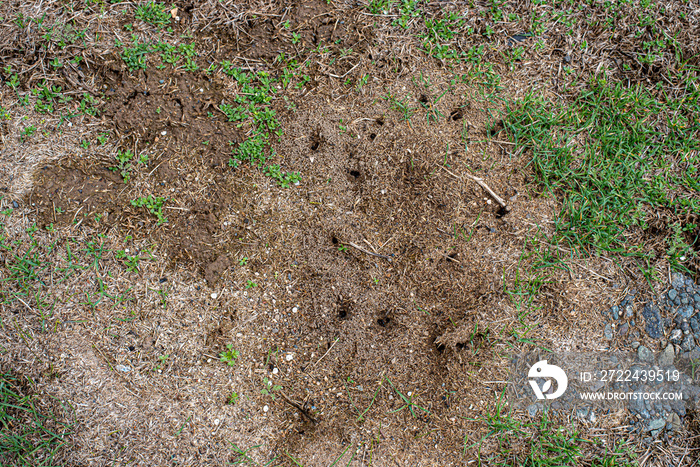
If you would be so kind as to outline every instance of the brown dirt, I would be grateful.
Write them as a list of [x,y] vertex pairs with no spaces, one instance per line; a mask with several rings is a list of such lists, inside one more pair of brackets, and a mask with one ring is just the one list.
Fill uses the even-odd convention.
[[[100,233],[112,253],[127,248],[143,257],[137,271],[126,269],[123,259],[111,253],[93,275],[90,268],[58,285],[44,277],[58,305],[52,317],[55,333],[44,332],[44,318],[16,303],[2,310],[16,325],[1,330],[9,349],[4,359],[35,379],[42,390],[76,406],[75,448],[65,455],[69,464],[222,465],[240,460],[229,444],[253,449],[248,455],[262,464],[276,457],[281,464],[329,465],[348,448],[349,465],[463,465],[477,460],[474,446],[487,432],[479,419],[492,411],[506,373],[505,351],[530,346],[519,339],[521,333],[559,349],[596,348],[603,332],[596,308],[625,293],[638,277],[604,258],[571,260],[571,271],[559,271],[548,277],[531,306],[519,306],[510,294],[526,255],[541,245],[524,241],[535,232],[551,233],[558,201],[535,191],[525,155],[514,153],[494,115],[504,107],[481,99],[479,83],[458,82],[463,72],[417,54],[415,44],[400,53],[356,7],[339,8],[319,0],[274,7],[259,5],[246,10],[211,13],[212,6],[177,1],[182,19],[176,31],[197,25],[198,64],[205,69],[209,60],[232,60],[245,69],[281,72],[274,60],[281,51],[308,64],[309,84],[280,91],[273,104],[285,134],[274,146],[283,169],[302,173],[301,185],[282,189],[254,167],[229,168],[232,151],[250,135],[224,118],[219,106],[234,99],[239,90],[225,74],[166,69],[129,72],[116,54],[104,53],[74,79],[104,90],[101,120],[90,123],[111,134],[116,146],[63,152],[22,170],[34,178],[29,190],[7,183],[13,196],[22,202],[23,216],[11,221],[18,236],[33,223],[57,229],[41,238],[41,244],[78,242],[83,248]],[[134,168],[130,182],[111,170],[117,148],[148,155],[148,164]],[[164,225],[129,201],[148,195],[166,197]],[[409,122],[384,97],[391,93],[418,109]],[[464,173],[480,176],[511,208],[503,209]],[[125,298],[89,305],[86,296],[103,289]],[[218,359],[229,343],[241,354],[233,368]],[[41,253],[62,268],[72,261],[59,249]],[[264,377],[283,387],[279,394],[263,395]],[[23,150],[16,131],[7,137],[7,149]],[[601,416],[593,428],[608,426],[618,415]],[[514,79],[504,85],[514,96],[524,91]],[[327,43],[329,50],[318,55],[301,51]],[[415,415],[404,405],[400,393],[413,399]],[[235,406],[225,403],[233,390],[241,396]],[[440,113],[439,121],[430,121],[425,106]],[[367,73],[370,81],[359,90],[356,82]],[[202,18],[216,18],[211,28]],[[21,334],[38,336],[24,342]]]

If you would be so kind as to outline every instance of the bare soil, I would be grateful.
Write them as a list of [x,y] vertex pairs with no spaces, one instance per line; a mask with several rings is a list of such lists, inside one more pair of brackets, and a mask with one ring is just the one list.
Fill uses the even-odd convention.
[[[65,80],[88,84],[101,93],[100,117],[88,121],[91,133],[110,132],[112,142],[104,147],[78,148],[82,128],[64,128],[61,138],[73,145],[64,151],[49,150],[32,165],[8,157],[3,164],[32,178],[2,181],[21,207],[8,225],[18,236],[33,223],[42,229],[41,244],[58,243],[63,249],[42,252],[57,265],[69,264],[64,245],[73,242],[81,248],[100,235],[111,252],[126,248],[142,256],[138,271],[126,269],[123,259],[111,254],[99,264],[112,274],[81,272],[62,282],[44,281],[55,301],[48,333],[30,304],[3,304],[3,366],[33,377],[37,387],[74,408],[75,429],[65,461],[68,465],[224,465],[244,459],[230,444],[250,450],[246,455],[262,465],[274,458],[280,465],[330,465],[347,450],[339,465],[465,465],[496,446],[492,440],[477,444],[488,431],[480,419],[493,411],[507,376],[507,351],[528,349],[534,340],[558,349],[598,349],[603,332],[597,309],[639,285],[639,274],[604,258],[572,259],[571,268],[548,278],[535,302],[519,307],[510,292],[527,253],[538,245],[524,242],[532,232],[551,232],[558,201],[537,191],[525,153],[515,153],[496,114],[505,104],[485,101],[479,83],[456,80],[466,72],[426,57],[377,28],[364,10],[313,0],[275,7],[239,6],[237,20],[206,25],[206,7],[179,1],[175,32],[194,31],[199,71],[166,68],[129,71],[116,52],[96,52],[79,73],[68,70]],[[251,135],[224,116],[221,103],[232,102],[240,90],[228,75],[203,71],[211,64],[228,59],[249,72],[266,70],[276,77],[283,69],[274,62],[281,52],[307,61],[308,84],[281,90],[272,104],[285,134],[272,143],[283,169],[301,173],[301,183],[283,189],[250,164],[229,167],[230,154]],[[148,164],[134,170],[128,183],[112,168],[117,149],[148,155]],[[129,201],[148,194],[165,198],[165,224]],[[622,414],[607,414],[590,423],[577,422],[584,436],[595,437],[596,429],[625,424]],[[89,306],[83,294],[103,288],[126,299]],[[15,128],[4,133],[3,154],[24,151]],[[407,121],[385,96],[399,96],[417,110]],[[300,52],[328,43],[332,65]],[[507,210],[464,174],[476,175],[508,203]],[[231,344],[241,355],[230,368],[218,356]],[[514,97],[525,91],[515,78],[501,84]],[[298,40],[279,26],[287,19]],[[226,403],[233,390],[240,396],[235,404]],[[52,148],[51,136],[36,143]],[[361,76],[370,76],[365,86],[356,86]],[[116,28],[135,21],[127,15]],[[15,97],[3,90],[3,104]]]

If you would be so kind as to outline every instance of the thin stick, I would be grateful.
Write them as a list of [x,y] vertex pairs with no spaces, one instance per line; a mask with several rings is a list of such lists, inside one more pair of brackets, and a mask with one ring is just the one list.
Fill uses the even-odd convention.
[[309,370],[314,367],[331,351],[334,346],[339,340],[339,338],[336,338],[336,339],[326,352],[325,352],[323,356],[307,369],[308,370]]
[[281,391],[279,391],[279,393],[287,403],[288,403],[294,407],[301,412],[302,415],[309,419],[312,423],[316,424],[319,422],[313,417],[304,409],[297,403],[293,401]]
[[[469,174],[465,173],[464,176],[475,182],[479,185],[492,196],[497,203],[507,210],[511,210],[507,206],[505,201],[500,197],[480,178],[473,176]],[[443,166],[441,166],[443,169],[456,178],[460,179],[461,177],[453,173],[447,169]]]
[[364,253],[389,260],[393,259],[389,256],[383,255],[376,253],[374,253],[364,249],[361,247],[353,243],[349,242],[348,241],[347,245],[351,246]]

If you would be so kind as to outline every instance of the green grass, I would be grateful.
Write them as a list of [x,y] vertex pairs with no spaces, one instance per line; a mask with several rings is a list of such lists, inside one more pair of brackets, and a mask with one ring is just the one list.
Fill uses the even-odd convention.
[[[575,425],[549,419],[548,414],[542,414],[539,420],[525,421],[515,417],[505,407],[500,399],[491,410],[478,420],[487,430],[486,434],[476,443],[467,446],[467,439],[465,435],[464,454],[473,448],[477,448],[480,465],[499,466],[554,467],[575,467],[584,463],[584,451],[588,452],[590,446],[596,446],[598,442],[582,437]],[[635,465],[633,452],[627,452],[623,446],[614,446],[611,451],[606,446],[591,465],[598,467],[618,467]]]
[[27,466],[45,466],[54,465],[53,458],[66,446],[66,439],[70,432],[72,425],[61,420],[59,416],[49,410],[40,409],[36,395],[27,394],[23,387],[13,375],[5,373],[0,373],[0,464],[4,465]]
[[[684,265],[698,254],[691,245],[692,233],[698,234],[698,226],[682,222],[687,216],[700,211],[700,184],[698,180],[700,133],[698,90],[689,85],[689,92],[679,98],[653,92],[642,86],[611,85],[601,81],[594,81],[569,103],[549,101],[532,94],[510,108],[504,124],[518,145],[528,147],[532,153],[531,165],[538,184],[561,200],[561,207],[557,215],[553,243],[562,242],[579,254],[588,255],[609,253],[642,258],[648,263],[663,254],[676,269],[685,269]],[[666,245],[661,251],[647,247],[642,233],[650,228],[649,221],[658,214],[665,215]]]
[[138,6],[135,12],[135,18],[155,26],[160,29],[164,28],[170,24],[172,17],[170,13],[171,7],[165,4],[153,1],[149,1]]

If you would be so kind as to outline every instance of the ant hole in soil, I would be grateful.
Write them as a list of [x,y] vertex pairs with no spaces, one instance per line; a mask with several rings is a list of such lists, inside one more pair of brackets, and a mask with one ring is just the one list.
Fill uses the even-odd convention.
[[334,236],[332,236],[331,240],[334,245],[337,245],[338,243],[338,239]]
[[463,118],[463,114],[461,109],[457,108],[452,111],[450,115],[451,120],[456,121],[457,121]]
[[385,318],[380,318],[377,320],[377,324],[382,327],[386,327],[388,325],[391,320],[391,318],[389,317],[383,317]]
[[376,123],[381,126],[384,124],[384,118],[382,117],[377,117],[375,120]]
[[374,141],[373,140],[375,139],[377,135],[375,133],[371,133],[369,136],[370,140]]
[[360,172],[356,170],[350,170],[349,174],[355,178],[358,178],[360,176]]
[[419,103],[420,102],[424,104],[427,104],[429,100],[427,96],[425,94],[421,94],[419,99]]
[[496,218],[502,218],[506,215],[507,215],[509,211],[504,207],[502,206],[497,210],[496,214]]

